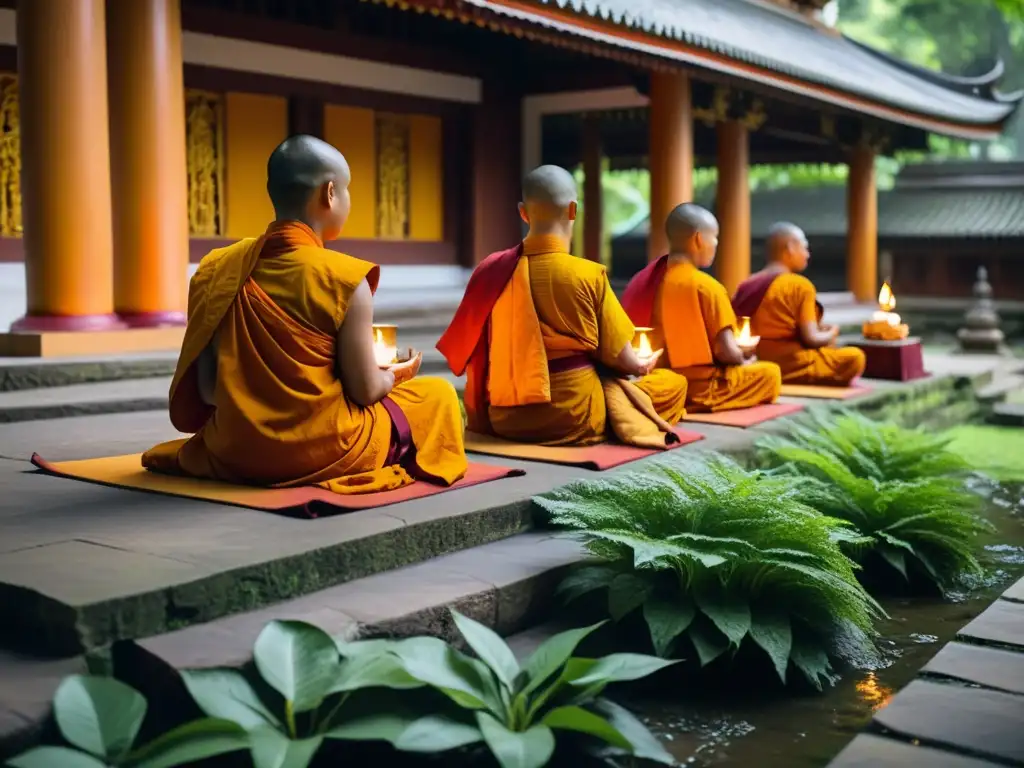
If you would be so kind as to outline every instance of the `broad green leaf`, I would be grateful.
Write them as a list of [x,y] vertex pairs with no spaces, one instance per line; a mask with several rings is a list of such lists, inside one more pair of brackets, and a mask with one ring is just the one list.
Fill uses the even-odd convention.
[[608,607],[609,613],[614,621],[619,621],[641,605],[653,589],[650,581],[633,573],[618,574],[608,589]]
[[619,748],[631,750],[632,744],[603,717],[579,706],[563,706],[550,711],[542,718],[541,723],[555,730],[569,730],[594,736],[611,745]]
[[605,566],[595,566],[591,565],[574,569],[558,586],[557,592],[565,602],[570,602],[587,593],[609,586],[619,572],[612,568]]
[[385,741],[393,745],[405,730],[412,724],[419,720],[419,716],[409,713],[382,712],[368,715],[357,716],[345,720],[331,727],[324,734],[325,738],[351,741]]
[[350,641],[335,638],[335,643],[341,656],[345,658],[361,658],[380,655],[390,651],[394,646],[396,641],[389,639],[378,639]]
[[489,628],[452,609],[451,613],[457,627],[467,643],[481,660],[489,667],[508,690],[512,691],[516,677],[519,673],[519,665],[515,657],[504,640]]
[[86,753],[60,746],[40,746],[29,750],[8,760],[5,764],[11,768],[107,768],[107,763]]
[[323,743],[324,735],[319,735],[311,738],[292,740],[278,730],[264,726],[250,733],[252,759],[254,768],[307,768],[310,764]]
[[757,607],[753,612],[749,636],[768,654],[781,680],[785,683],[792,643],[792,630],[788,615],[783,611],[769,608]]
[[249,749],[248,733],[238,724],[225,720],[205,718],[182,725],[164,734],[132,753],[124,763],[125,768],[171,768],[193,764],[194,762],[219,755]]
[[503,768],[545,768],[555,749],[555,737],[550,728],[544,725],[535,725],[523,732],[512,731],[488,713],[479,712],[477,716],[477,721],[484,740],[499,764]]
[[588,672],[580,677],[569,680],[570,684],[576,687],[584,687],[595,684],[605,684],[636,680],[647,676],[679,662],[641,654],[621,653],[611,655],[598,659]]
[[533,652],[523,665],[523,669],[526,674],[526,683],[522,690],[523,694],[529,695],[557,672],[562,669],[582,640],[606,622],[601,622],[591,626],[562,632],[548,638]]
[[181,672],[182,679],[189,693],[202,711],[210,717],[234,722],[246,730],[251,730],[268,724],[280,728],[282,723],[264,704],[243,674],[234,670],[224,669],[208,669],[204,670],[185,670]]
[[695,597],[697,605],[700,609],[730,641],[737,648],[750,629],[751,619],[749,604],[743,596],[729,592],[716,584],[696,591]]
[[483,663],[462,654],[440,639],[431,637],[415,637],[396,643],[392,651],[400,660],[405,670],[414,678],[441,691],[461,707],[469,709],[491,709],[499,714],[504,710],[491,673]]
[[691,624],[696,612],[696,608],[688,596],[680,594],[675,600],[656,596],[649,599],[643,604],[643,615],[649,631],[654,649],[657,655],[663,657],[667,656],[675,641]]
[[791,657],[794,664],[819,691],[823,689],[822,680],[832,685],[839,678],[833,674],[827,654],[821,647],[815,646],[805,641],[800,643],[794,642]]
[[389,653],[374,655],[368,653],[348,659],[341,664],[336,679],[329,692],[333,693],[353,691],[365,688],[379,687],[402,690],[419,688],[425,685],[409,674],[398,657]]
[[73,745],[93,755],[115,762],[131,748],[145,717],[147,706],[145,698],[131,687],[113,678],[74,675],[64,679],[56,691],[53,702],[53,709],[56,721],[64,738]]
[[265,626],[254,644],[253,657],[260,674],[266,682],[290,702],[295,712],[304,712],[317,708],[337,678],[339,663],[339,652],[334,640],[319,628],[304,622],[273,620]]
[[902,575],[904,579],[908,579],[905,556],[903,552],[893,547],[884,545],[879,545],[876,550],[888,564]]
[[597,699],[592,706],[594,711],[605,718],[609,724],[629,742],[632,754],[639,758],[645,759],[672,766],[676,764],[674,759],[664,748],[647,727],[630,712],[624,708],[607,699]]
[[727,651],[730,645],[729,639],[708,622],[695,622],[688,628],[688,635],[696,650],[702,667],[707,665]]
[[444,752],[479,742],[484,738],[478,726],[440,715],[430,715],[412,722],[400,735],[393,744],[399,751],[429,753]]

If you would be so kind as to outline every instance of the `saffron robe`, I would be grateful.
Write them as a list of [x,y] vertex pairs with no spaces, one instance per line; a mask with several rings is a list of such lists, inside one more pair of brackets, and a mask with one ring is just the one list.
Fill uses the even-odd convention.
[[[272,224],[264,236],[212,251],[202,260],[190,284],[187,329],[170,390],[170,417],[174,427],[193,436],[161,444],[142,455],[143,466],[153,471],[242,484],[276,487],[315,485],[340,493],[368,493],[401,487],[418,478],[448,485],[460,479],[467,471],[461,414],[455,389],[443,379],[417,378],[396,386],[386,399],[365,408],[347,399],[336,371],[336,336],[354,292],[364,278],[375,291],[380,268],[368,262],[326,249],[310,229],[297,221]],[[213,407],[204,403],[199,394],[197,360],[212,340],[216,345],[217,375]]]
[[[801,341],[799,327],[806,323],[819,324],[822,316],[815,289],[810,280],[798,274],[765,270],[752,276],[739,287],[734,303],[743,314],[751,317],[751,333],[762,336],[757,350],[760,358],[774,362],[779,365],[784,383],[801,384],[846,386],[855,378],[863,374],[866,362],[864,351],[855,347],[825,347],[814,349],[806,348]],[[746,302],[738,301],[744,294],[751,295]]]
[[697,412],[712,412],[745,408],[777,400],[781,385],[780,369],[772,363],[758,362],[745,365],[721,365],[716,363],[713,352],[717,336],[726,328],[737,329],[737,321],[724,286],[711,276],[698,270],[690,261],[672,262],[667,255],[651,263],[630,281],[623,298],[623,305],[636,325],[653,327],[653,346],[664,345],[665,353],[659,363],[685,376],[688,382],[687,407]]
[[490,255],[474,271],[459,309],[437,346],[456,375],[467,375],[464,399],[469,430],[516,441],[554,445],[586,445],[604,441],[609,431],[624,443],[662,449],[677,440],[671,429],[685,414],[686,379],[669,371],[657,371],[633,383],[609,369],[623,348],[633,340],[634,328],[610,288],[604,266],[569,255],[566,243],[556,237],[529,237],[517,247]]

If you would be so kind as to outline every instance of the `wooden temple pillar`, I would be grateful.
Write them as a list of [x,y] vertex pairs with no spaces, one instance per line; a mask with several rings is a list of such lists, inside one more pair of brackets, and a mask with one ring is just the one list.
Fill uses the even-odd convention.
[[687,74],[681,72],[653,71],[650,76],[649,110],[650,232],[648,239],[648,258],[653,261],[668,251],[668,243],[664,228],[669,213],[679,204],[692,201],[693,187],[693,121],[690,82]]
[[185,324],[187,266],[189,251],[185,117],[180,0],[109,0],[108,30],[110,73],[110,101],[111,167],[114,243],[114,302],[117,313],[132,327],[149,327]]
[[523,226],[516,209],[521,198],[521,94],[503,84],[501,76],[484,79],[481,103],[474,108],[471,124],[471,151],[470,181],[472,209],[467,222],[469,231],[464,239],[470,250],[469,257],[461,260],[466,266],[473,266],[494,252],[512,247],[522,238]]
[[877,209],[877,192],[875,170],[875,152],[870,146],[858,145],[851,150],[847,186],[847,205],[848,221],[847,244],[847,286],[858,302],[874,301],[878,290],[877,271],[878,214]]
[[583,142],[583,167],[584,175],[582,212],[583,216],[583,257],[596,262],[602,261],[603,241],[602,148],[599,116],[594,113],[584,115]]
[[22,206],[28,314],[11,326],[12,332],[30,332],[112,330],[123,326],[113,311],[110,149],[108,119],[105,0],[33,0],[17,4],[16,27],[20,106]]
[[720,226],[720,235],[715,267],[716,276],[731,295],[751,273],[751,206],[749,184],[749,135],[746,126],[737,120],[728,120],[717,123],[717,162],[718,176],[716,194],[716,213]]

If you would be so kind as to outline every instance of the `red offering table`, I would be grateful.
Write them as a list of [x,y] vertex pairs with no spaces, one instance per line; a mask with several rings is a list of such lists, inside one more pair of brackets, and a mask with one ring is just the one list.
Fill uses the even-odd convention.
[[909,381],[926,377],[930,375],[924,368],[922,344],[919,338],[911,337],[906,339],[894,341],[885,341],[860,338],[852,340],[852,345],[860,348],[866,353],[866,363],[865,378],[901,381]]

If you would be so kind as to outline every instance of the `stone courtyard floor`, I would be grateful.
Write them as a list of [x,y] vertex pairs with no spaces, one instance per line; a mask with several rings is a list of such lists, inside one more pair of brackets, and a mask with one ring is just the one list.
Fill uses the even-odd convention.
[[[40,474],[28,463],[33,451],[55,461],[134,453],[177,435],[162,409],[166,402],[166,373],[150,370],[140,373],[151,378],[116,381],[66,379],[67,386],[2,392],[4,378],[14,381],[23,362],[0,361],[0,422],[0,461],[0,689],[0,760],[36,736],[61,677],[86,668],[86,657],[128,666],[139,679],[139,687],[154,686],[176,668],[243,664],[261,626],[272,617],[306,619],[334,634],[453,634],[447,608],[454,607],[510,636],[548,619],[552,589],[563,569],[582,557],[577,542],[533,529],[530,497],[593,471],[474,455],[474,460],[524,468],[527,475],[382,508],[315,520],[295,520],[247,509],[92,485]],[[927,665],[927,678],[912,683],[876,716],[876,734],[860,736],[837,759],[836,766],[905,765],[923,753],[906,746],[917,741],[935,748],[920,759],[942,767],[1024,763],[1024,742],[1017,738],[1024,711],[1024,585],[1018,583]],[[869,413],[909,415],[909,421],[945,426],[934,418],[945,414],[950,424],[969,417],[979,404],[962,396],[965,386],[988,395],[1021,385],[1015,375],[1024,361],[928,353],[926,363],[933,377],[910,384],[870,382],[876,391],[855,404]],[[748,430],[689,424],[707,439],[682,450],[717,450],[742,456],[761,433],[785,426],[783,420]],[[98,415],[64,415],[68,391],[76,386],[113,387]]]

